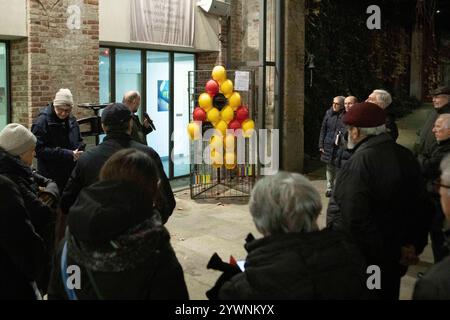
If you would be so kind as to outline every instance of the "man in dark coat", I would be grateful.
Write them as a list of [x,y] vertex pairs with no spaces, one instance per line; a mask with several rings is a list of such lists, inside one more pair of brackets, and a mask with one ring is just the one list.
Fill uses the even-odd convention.
[[35,231],[32,225],[22,197],[15,183],[0,174],[0,286],[0,300],[10,299],[15,300],[30,299],[34,300],[38,298],[36,283],[35,282],[40,275],[46,263],[45,259],[46,253],[44,242]]
[[369,96],[366,101],[373,103],[377,105],[381,108],[385,110],[386,114],[386,119],[385,126],[386,124],[387,133],[391,136],[394,141],[397,141],[399,134],[397,125],[395,121],[395,116],[392,111],[392,98],[390,93],[385,90],[381,89],[377,89],[372,92]]
[[432,223],[430,227],[430,235],[434,259],[435,264],[440,261],[448,254],[448,249],[444,242],[445,242],[444,236],[442,230],[445,219],[440,203],[438,191],[433,184],[440,176],[440,170],[439,166],[443,158],[450,153],[450,114],[443,114],[438,117],[432,130],[436,138],[437,143],[429,156],[423,155],[418,156],[419,163],[421,164],[422,170],[427,183],[427,188],[431,199],[434,204]]
[[[441,261],[433,266],[426,272],[424,276],[417,281],[412,299],[419,300],[450,300],[450,256],[447,256]],[[450,223],[450,156],[448,156],[441,162],[441,172],[440,181],[438,185],[442,209],[447,219],[447,222]],[[450,250],[450,228],[444,233],[447,239],[446,245]]]
[[321,161],[325,162],[327,166],[326,169],[326,173],[327,185],[326,196],[330,198],[335,181],[337,168],[336,167],[336,161],[338,154],[340,135],[344,135],[344,130],[342,122],[342,117],[344,113],[344,101],[345,97],[341,96],[333,98],[333,103],[331,108],[327,110],[322,125],[319,140],[319,150],[321,154]]
[[327,213],[327,225],[334,230],[340,230],[350,235],[362,251],[369,265],[378,265],[381,270],[381,284],[380,297],[387,299],[398,299],[401,279],[409,265],[419,262],[417,256],[422,252],[427,243],[427,231],[430,223],[429,213],[431,209],[420,168],[412,153],[407,149],[395,143],[387,133],[385,124],[386,118],[385,111],[373,103],[365,102],[356,105],[344,116],[343,121],[348,126],[349,148],[354,149],[351,157],[339,172],[334,192]]
[[319,231],[317,220],[322,208],[320,196],[315,188],[304,176],[294,173],[280,172],[276,175],[263,177],[256,185],[252,193],[249,205],[251,214],[257,228],[265,237],[247,243],[246,248],[248,252],[244,272],[236,274],[229,281],[224,281],[218,295],[218,299],[247,300],[275,300],[352,299],[369,299],[371,295],[366,285],[366,265],[359,249],[346,239],[345,235],[331,230]]
[[419,132],[419,139],[418,143],[414,147],[416,155],[421,155],[429,158],[437,143],[434,135],[432,131],[435,122],[439,115],[444,114],[450,113],[450,87],[443,86],[438,88],[432,92],[433,98],[433,103],[434,109],[430,113]]
[[73,98],[69,89],[60,89],[56,95],[54,101],[42,110],[32,126],[31,130],[37,138],[36,154],[39,174],[48,178],[56,182],[60,191],[64,189],[66,183],[78,159],[82,153],[79,149],[82,143],[80,129],[76,119],[71,113],[73,106]]
[[85,152],[79,160],[67,184],[62,196],[60,205],[63,213],[67,214],[70,208],[73,204],[82,188],[86,187],[98,181],[100,170],[103,165],[113,154],[122,149],[131,148],[139,150],[144,152],[154,159],[158,167],[161,186],[161,196],[158,202],[163,223],[166,223],[169,217],[172,213],[176,204],[172,189],[163,168],[161,160],[157,152],[151,148],[135,141],[131,139],[132,114],[126,106],[120,103],[116,103],[105,108],[102,114],[102,125],[106,133],[106,137],[101,144]]
[[136,113],[139,109],[140,104],[141,100],[140,94],[136,91],[130,91],[124,94],[122,103],[128,107],[132,113],[133,121],[133,125],[131,135],[131,137],[133,140],[145,145],[148,145],[146,136],[153,131],[151,124],[149,119],[145,118],[142,124],[139,118]]

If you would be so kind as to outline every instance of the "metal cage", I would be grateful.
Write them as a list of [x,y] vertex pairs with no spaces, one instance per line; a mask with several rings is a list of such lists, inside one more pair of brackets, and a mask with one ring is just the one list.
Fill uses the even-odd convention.
[[[251,143],[251,139],[245,139],[243,147],[245,151],[243,156],[244,160],[242,164],[237,164],[234,169],[227,169],[224,164],[218,168],[202,160],[200,164],[194,157],[194,153],[200,149],[203,150],[209,145],[209,141],[191,141],[190,146],[190,194],[192,199],[228,198],[241,197],[249,197],[256,180],[258,172],[258,167],[255,160],[256,158],[257,148]],[[211,79],[212,70],[200,70],[189,72],[189,109],[190,121],[193,120],[193,111],[197,104],[199,95],[205,92],[205,85],[207,81]],[[250,72],[249,91],[238,91],[242,99],[242,105],[248,106],[249,112],[249,118],[256,122],[257,114],[255,106],[255,85],[254,72],[247,70],[240,70]],[[227,78],[232,80],[234,84],[236,70],[227,70]]]

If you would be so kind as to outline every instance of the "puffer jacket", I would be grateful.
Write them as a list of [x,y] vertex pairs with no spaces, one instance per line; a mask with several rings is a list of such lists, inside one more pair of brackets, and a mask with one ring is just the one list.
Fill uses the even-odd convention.
[[369,299],[374,298],[366,286],[366,267],[365,262],[356,246],[347,241],[344,235],[328,229],[311,233],[293,233],[269,236],[247,243],[246,247],[248,254],[245,265],[245,271],[236,275],[230,280],[224,283],[219,292],[219,299],[226,300],[317,300],[340,299]]
[[[162,225],[160,215],[154,208],[147,193],[131,183],[118,181],[102,181],[83,189],[74,205],[70,209],[68,219],[68,230],[55,259],[49,290],[49,299],[68,299],[61,275],[61,256],[64,242],[67,242],[67,265],[78,265],[81,270],[81,289],[75,291],[78,299],[83,300],[105,299],[103,300],[128,299],[161,300],[176,299],[180,300],[189,299],[182,268],[170,243],[170,236],[166,228]],[[88,271],[93,276],[88,276]]]

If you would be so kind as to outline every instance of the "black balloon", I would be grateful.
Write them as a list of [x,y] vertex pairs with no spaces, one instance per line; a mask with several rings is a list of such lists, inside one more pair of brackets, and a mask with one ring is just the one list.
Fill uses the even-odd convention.
[[224,107],[228,105],[228,100],[223,94],[219,93],[215,95],[213,99],[213,103],[214,107],[215,107],[221,111]]

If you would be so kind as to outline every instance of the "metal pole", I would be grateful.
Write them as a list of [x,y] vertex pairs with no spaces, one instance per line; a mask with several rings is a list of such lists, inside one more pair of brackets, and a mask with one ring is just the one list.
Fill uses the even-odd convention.
[[275,39],[276,43],[275,54],[275,85],[274,92],[275,96],[274,103],[274,119],[275,129],[279,129],[279,157],[280,169],[283,169],[283,133],[284,111],[284,41],[285,43],[284,34],[284,0],[275,0],[276,4]]

